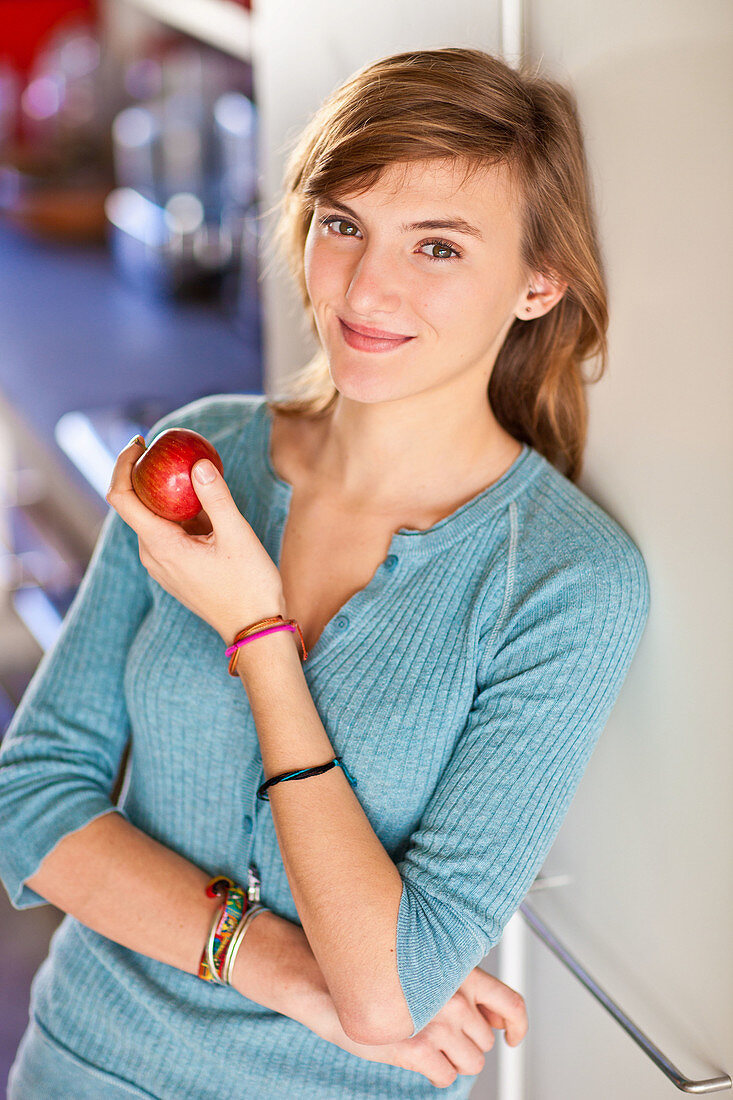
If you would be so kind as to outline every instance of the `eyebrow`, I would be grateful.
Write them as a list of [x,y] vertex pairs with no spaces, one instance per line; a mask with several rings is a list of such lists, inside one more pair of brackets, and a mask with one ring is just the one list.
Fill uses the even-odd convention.
[[[483,241],[483,236],[479,229],[462,218],[456,217],[442,217],[438,219],[428,219],[400,226],[403,232],[411,232],[419,230],[432,230],[445,229],[469,235]],[[325,194],[320,201],[344,212],[359,221],[359,216],[351,208]]]

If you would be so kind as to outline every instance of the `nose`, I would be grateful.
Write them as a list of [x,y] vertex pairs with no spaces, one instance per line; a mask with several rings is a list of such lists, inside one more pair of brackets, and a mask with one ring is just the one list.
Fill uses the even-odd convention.
[[397,273],[393,262],[385,249],[378,249],[372,242],[363,249],[352,270],[348,288],[345,297],[354,313],[367,318],[379,313],[395,313],[400,309],[401,299]]

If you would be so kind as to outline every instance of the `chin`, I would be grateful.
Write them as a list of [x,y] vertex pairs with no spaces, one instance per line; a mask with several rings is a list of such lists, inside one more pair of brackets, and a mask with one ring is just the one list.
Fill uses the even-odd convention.
[[347,372],[335,370],[331,367],[330,376],[336,390],[344,398],[355,402],[372,403],[388,399],[393,395],[389,390],[394,388],[386,385],[384,380],[364,378],[355,378]]
[[331,362],[329,371],[332,382],[337,391],[346,400],[366,404],[374,404],[395,401],[411,397],[419,392],[417,386],[410,388],[405,385],[404,379],[399,379],[385,371],[380,372],[365,370],[357,372],[344,366],[340,367]]

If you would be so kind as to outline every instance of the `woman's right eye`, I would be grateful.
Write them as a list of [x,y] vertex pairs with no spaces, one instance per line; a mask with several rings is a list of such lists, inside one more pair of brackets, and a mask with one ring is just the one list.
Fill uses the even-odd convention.
[[336,235],[347,236],[354,236],[354,232],[358,232],[357,227],[350,222],[338,216],[331,215],[319,218],[319,223],[323,226],[340,225],[342,229],[335,229]]

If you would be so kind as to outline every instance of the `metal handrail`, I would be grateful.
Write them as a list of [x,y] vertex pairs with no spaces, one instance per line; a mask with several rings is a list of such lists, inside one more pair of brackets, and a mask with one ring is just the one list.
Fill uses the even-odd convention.
[[675,1085],[681,1091],[694,1094],[704,1094],[733,1089],[730,1075],[724,1074],[706,1080],[694,1081],[684,1076],[659,1049],[623,1011],[597,983],[561,943],[527,904],[520,905],[520,912],[536,934],[582,983]]

